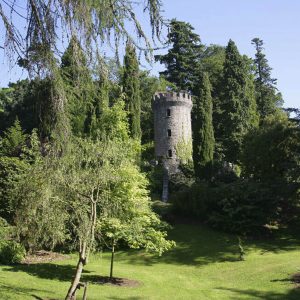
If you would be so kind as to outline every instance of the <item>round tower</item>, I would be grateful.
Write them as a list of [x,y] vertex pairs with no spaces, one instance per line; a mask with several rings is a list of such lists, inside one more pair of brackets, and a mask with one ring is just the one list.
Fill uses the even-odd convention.
[[191,122],[192,97],[189,93],[183,91],[183,92],[156,92],[153,99],[154,125],[154,131],[155,153],[156,157],[163,162],[163,164],[169,174],[176,173],[179,164],[180,154],[186,151],[191,151],[192,135]]

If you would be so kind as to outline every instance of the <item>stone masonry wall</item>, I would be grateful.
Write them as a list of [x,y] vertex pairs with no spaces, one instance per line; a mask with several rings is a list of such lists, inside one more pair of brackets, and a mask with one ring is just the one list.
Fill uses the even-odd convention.
[[173,93],[159,93],[159,92],[154,95],[153,103],[154,119],[154,130],[155,152],[156,157],[162,160],[165,166],[169,171],[171,173],[176,172],[179,162],[176,156],[176,148],[177,144],[183,141],[190,142],[192,138],[191,125],[191,120],[192,98],[187,92]]

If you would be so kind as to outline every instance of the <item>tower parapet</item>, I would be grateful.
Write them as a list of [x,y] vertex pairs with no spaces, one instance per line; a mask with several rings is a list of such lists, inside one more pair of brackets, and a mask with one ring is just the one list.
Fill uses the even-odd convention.
[[154,112],[154,130],[155,152],[156,157],[163,162],[164,167],[168,172],[168,174],[176,173],[180,160],[178,148],[181,147],[188,147],[187,145],[192,142],[191,120],[192,96],[183,90],[182,92],[158,92],[154,94],[152,107]]

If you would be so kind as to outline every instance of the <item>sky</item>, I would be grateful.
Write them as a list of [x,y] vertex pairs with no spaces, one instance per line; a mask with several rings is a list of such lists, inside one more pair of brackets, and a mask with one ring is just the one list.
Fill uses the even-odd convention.
[[[272,74],[272,78],[277,78],[278,82],[277,87],[282,94],[285,102],[284,107],[300,107],[300,0],[208,0],[162,0],[163,6],[163,15],[165,19],[177,18],[175,19],[188,22],[195,28],[195,32],[200,35],[202,42],[208,45],[213,44],[226,45],[229,39],[234,40],[238,47],[240,52],[254,58],[255,51],[251,41],[254,37],[258,37],[264,41],[265,53],[270,65],[273,69]],[[7,61],[4,57],[3,50],[0,49],[0,86],[6,86],[8,82],[18,80],[22,75],[19,69],[15,68],[9,71]],[[157,63],[151,67],[147,66],[155,76],[163,67]],[[146,22],[141,23],[147,28]]]
[[[163,13],[166,18],[176,18],[177,20],[189,22],[195,28],[195,32],[200,35],[202,42],[206,44],[215,44],[226,45],[229,39],[234,40],[238,47],[240,52],[254,58],[255,51],[251,41],[254,37],[258,37],[264,41],[265,53],[271,67],[273,68],[272,73],[272,78],[277,78],[278,82],[277,87],[282,94],[285,101],[284,107],[300,107],[300,0],[211,0],[207,1],[197,0],[163,0],[164,8],[165,12]],[[155,63],[154,72],[162,68]]]

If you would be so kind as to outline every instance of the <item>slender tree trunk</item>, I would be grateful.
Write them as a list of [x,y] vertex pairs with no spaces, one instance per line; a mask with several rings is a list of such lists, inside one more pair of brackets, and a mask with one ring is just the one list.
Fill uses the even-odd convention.
[[72,283],[69,289],[66,297],[65,300],[76,300],[76,291],[80,282],[80,280],[82,273],[84,267],[86,263],[87,256],[86,254],[87,246],[86,242],[84,242],[82,248],[82,249],[79,255],[79,258],[76,269],[76,273]]
[[110,273],[110,280],[112,280],[113,276],[113,272],[114,256],[115,251],[114,244],[114,239],[112,239],[112,243],[111,247],[112,245],[111,252],[111,258]]
[[78,263],[77,264],[75,276],[69,289],[66,297],[65,300],[76,300],[76,292],[79,287],[81,277],[83,269],[87,262],[90,250],[91,250],[94,240],[95,231],[97,214],[97,209],[96,202],[92,197],[91,202],[90,229],[87,233],[85,240],[82,244],[80,248],[79,257]]

